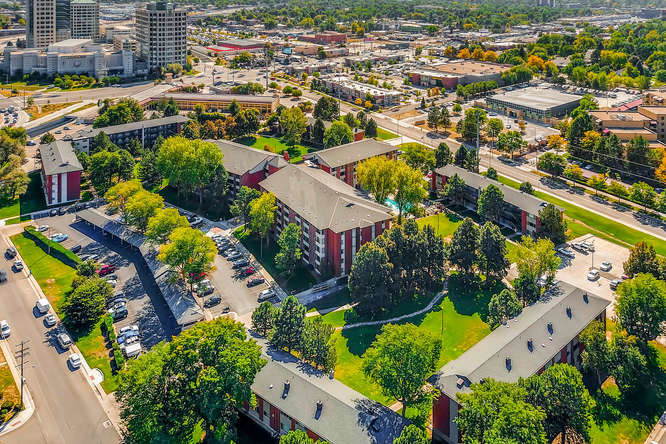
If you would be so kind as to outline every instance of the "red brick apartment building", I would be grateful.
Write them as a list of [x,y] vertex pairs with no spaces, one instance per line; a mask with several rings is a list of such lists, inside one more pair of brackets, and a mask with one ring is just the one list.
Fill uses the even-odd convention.
[[275,172],[258,184],[261,190],[275,194],[277,206],[274,234],[276,238],[289,223],[297,223],[301,228],[301,246],[303,253],[302,259],[319,274],[343,275],[349,272],[356,253],[364,243],[372,241],[390,226],[393,215],[388,207],[379,204],[368,198],[365,194],[321,169],[312,167],[288,165]]
[[355,142],[330,148],[316,152],[311,155],[311,160],[321,169],[351,186],[357,187],[358,185],[356,174],[356,168],[359,163],[370,158],[382,155],[394,160],[398,158],[398,148],[385,142],[380,141],[373,139],[365,139]]
[[605,324],[606,308],[610,301],[563,282],[559,282],[551,287],[541,300],[523,309],[521,314],[501,325],[455,360],[448,363],[428,380],[442,393],[433,403],[433,437],[438,441],[457,443],[462,439],[455,421],[460,407],[456,399],[457,393],[469,393],[471,383],[482,383],[486,377],[506,382],[517,382],[519,378],[526,378],[540,373],[555,363],[567,363],[580,368],[583,344],[579,342],[579,333],[592,322],[598,320]]
[[324,31],[326,32],[300,36],[299,40],[325,45],[346,43],[347,37],[345,33],[336,32],[332,31]]
[[78,200],[80,197],[80,191],[81,173],[83,169],[70,142],[58,140],[49,144],[40,145],[39,150],[41,161],[41,176],[45,198],[47,206],[55,205]]

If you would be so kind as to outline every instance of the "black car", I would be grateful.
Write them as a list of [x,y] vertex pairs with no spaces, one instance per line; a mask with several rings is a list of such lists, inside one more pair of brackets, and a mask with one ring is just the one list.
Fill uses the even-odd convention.
[[259,285],[265,282],[265,279],[263,278],[254,278],[248,280],[246,285],[248,286],[246,287],[252,287],[258,285]]
[[233,269],[237,269],[245,267],[249,265],[249,261],[246,259],[241,259],[236,261],[235,261],[232,266]]
[[17,253],[16,249],[14,247],[10,247],[6,249],[5,255],[7,258],[12,259],[15,257],[16,257]]
[[7,279],[7,274],[5,270],[0,270],[0,283],[5,282]]
[[220,295],[218,294],[213,294],[213,295],[206,299],[203,303],[204,307],[211,307],[216,305],[220,303],[222,299]]
[[81,249],[82,248],[81,245],[76,245],[72,247],[71,246],[70,251],[74,253],[78,253]]
[[56,209],[52,209],[51,211],[50,209],[49,215],[52,217],[57,215],[58,213]]
[[62,215],[66,214],[67,210],[67,208],[65,207],[60,207],[58,210],[58,215]]
[[128,316],[128,312],[127,307],[123,305],[114,310],[112,314],[113,320],[115,322],[124,319]]
[[212,286],[207,286],[205,287],[199,291],[199,297],[206,296],[213,293],[214,291],[214,287]]

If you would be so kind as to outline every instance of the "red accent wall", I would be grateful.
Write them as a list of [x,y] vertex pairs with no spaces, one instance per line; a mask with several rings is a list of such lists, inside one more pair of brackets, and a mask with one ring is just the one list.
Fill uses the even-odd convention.
[[348,164],[346,165],[345,166],[345,181],[348,185],[353,186],[354,186],[354,177],[355,165],[353,164]]
[[[326,253],[327,260],[328,260],[332,267],[334,275],[339,275],[341,272],[341,260],[340,256],[341,250],[341,237],[340,233],[336,233],[328,229],[325,232],[325,241],[327,250]],[[310,254],[317,254],[314,251]]]
[[441,80],[443,88],[448,89],[448,90],[455,89],[459,81],[459,77],[443,77]]
[[308,429],[306,429],[306,433],[309,438],[316,442],[318,439],[319,441],[319,436],[315,433]]
[[320,163],[319,166],[320,164],[320,169],[321,169],[326,172],[330,174],[330,167],[326,165]]
[[366,227],[361,229],[361,240],[360,244],[357,244],[357,249],[361,249],[360,248],[361,245],[372,240],[372,227]]
[[46,178],[46,182],[44,186],[46,193],[47,205],[52,203],[51,202],[51,194],[52,180],[52,176],[45,176]]
[[272,165],[268,165],[268,175],[275,173],[277,170],[278,172],[280,168],[276,167]]
[[527,230],[527,213],[524,211],[522,211],[521,214],[521,228],[523,232],[526,232]]
[[354,141],[359,141],[363,139],[364,137],[364,131],[362,130],[360,130],[354,134]]
[[246,173],[241,177],[240,184],[242,186],[246,186],[252,188],[258,189],[258,183],[262,181],[265,177],[263,170],[261,170],[255,173]]
[[352,255],[352,233],[350,229],[342,234],[345,236],[345,273],[351,269]]
[[257,400],[257,404],[259,417],[262,422],[263,420],[263,400],[262,398],[257,396],[256,398]]
[[80,198],[80,189],[81,175],[81,171],[76,171],[68,173],[67,200],[76,200]]
[[279,431],[280,429],[280,413],[279,409],[278,409],[272,405],[270,407],[270,425],[274,430]]
[[535,220],[536,231],[537,233],[540,232],[541,226],[540,221],[538,217],[536,217]]
[[450,398],[443,394],[441,396],[433,401],[433,428],[438,429],[448,437],[450,433]]
[[560,357],[560,362],[562,363],[566,363],[567,361],[567,346],[566,346],[561,350]]
[[291,431],[295,430],[295,421],[292,417],[291,422],[291,426],[290,430],[293,430]]

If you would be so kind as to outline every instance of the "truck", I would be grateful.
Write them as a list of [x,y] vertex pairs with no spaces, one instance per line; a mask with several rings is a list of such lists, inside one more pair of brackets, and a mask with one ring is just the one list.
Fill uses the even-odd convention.
[[46,298],[39,298],[36,303],[36,307],[39,313],[42,314],[46,314],[50,309],[50,304]]

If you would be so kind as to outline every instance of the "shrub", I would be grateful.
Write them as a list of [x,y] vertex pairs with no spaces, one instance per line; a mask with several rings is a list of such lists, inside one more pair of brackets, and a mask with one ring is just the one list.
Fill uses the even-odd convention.
[[125,359],[121,350],[119,349],[114,349],[113,354],[116,367],[117,371],[119,371],[123,369],[125,364]]
[[88,190],[89,191],[84,191],[81,196],[81,200],[85,202],[90,201],[92,200],[94,196],[93,196],[92,192]]

